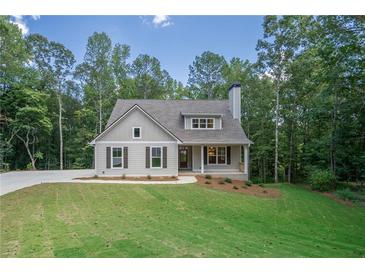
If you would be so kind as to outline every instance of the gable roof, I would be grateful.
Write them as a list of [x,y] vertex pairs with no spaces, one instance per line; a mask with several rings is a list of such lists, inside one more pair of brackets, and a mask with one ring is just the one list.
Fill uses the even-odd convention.
[[[136,99],[126,100],[118,99],[107,124],[107,129],[135,105],[137,105],[155,120],[163,127],[184,143],[205,144],[213,143],[232,144],[248,144],[252,143],[247,137],[238,120],[234,119],[229,109],[229,100],[164,100]],[[208,113],[211,115],[218,115],[222,116],[222,130],[184,130],[184,118],[180,113]]]
[[119,121],[120,121],[131,112],[135,109],[138,109],[145,115],[153,122],[156,124],[172,137],[181,144],[181,140],[176,136],[169,130],[141,108],[141,107],[136,104],[135,104],[132,106],[118,118],[114,121],[109,124],[109,122],[108,122],[106,127],[105,130],[96,136],[93,141],[90,142],[90,144],[95,144],[95,141],[104,135],[109,131],[115,126],[117,125]]

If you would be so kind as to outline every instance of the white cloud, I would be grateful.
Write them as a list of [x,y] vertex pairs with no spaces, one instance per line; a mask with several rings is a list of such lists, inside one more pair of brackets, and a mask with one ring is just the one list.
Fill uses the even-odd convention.
[[20,15],[15,15],[13,16],[14,20],[13,23],[18,26],[21,31],[23,35],[25,35],[29,32],[29,28],[27,26],[25,20],[24,22],[24,17]]
[[166,27],[172,25],[173,23],[170,17],[165,15],[155,15],[152,21],[155,27]]
[[[12,15],[13,19],[12,22],[18,26],[21,31],[23,35],[25,35],[29,33],[29,27],[27,25],[25,18],[25,16],[19,15]],[[31,15],[31,18],[34,20],[38,20],[40,19],[40,15]]]
[[40,15],[31,15],[32,19],[35,20],[39,20],[40,19]]

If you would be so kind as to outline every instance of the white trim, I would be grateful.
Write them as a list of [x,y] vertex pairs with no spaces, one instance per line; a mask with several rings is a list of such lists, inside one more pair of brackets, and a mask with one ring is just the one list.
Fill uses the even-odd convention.
[[140,144],[178,144],[178,142],[174,141],[98,141],[95,143],[100,144],[137,144],[135,143]]
[[191,158],[192,163],[191,166],[191,170],[194,170],[194,146],[191,146],[192,158],[191,156],[192,160]]
[[204,145],[201,145],[201,174],[204,174]]
[[[161,146],[150,146],[150,169],[162,169],[163,165],[163,147]],[[152,164],[152,149],[154,148],[160,148],[160,167],[153,167]],[[155,158],[157,158],[156,156]]]
[[[211,145],[207,145],[207,155],[206,153],[207,161],[207,166],[219,166],[228,165],[227,162],[227,146],[221,146]],[[216,163],[210,164],[209,161],[209,156],[208,151],[209,153],[209,147],[215,147],[216,149]],[[218,163],[218,148],[220,147],[224,147],[225,149],[225,162],[223,163]]]
[[220,113],[183,113],[182,111],[181,115],[185,117],[186,116],[190,117],[195,116],[200,116],[207,117],[205,116],[217,117],[221,117],[224,115]]
[[[213,142],[210,142],[209,143],[217,145],[217,144],[220,145],[220,144],[225,145],[242,145],[251,144],[252,142],[249,143],[245,142],[246,143],[238,142],[232,142],[220,141],[222,142],[218,141],[219,142],[215,141],[211,141]],[[183,144],[199,145],[203,144],[207,144],[208,142],[206,141],[197,142],[195,141],[186,141],[188,142],[183,142]]]
[[[192,117],[190,118],[191,120],[191,129],[194,130],[214,130],[216,129],[215,124],[215,118],[213,117]],[[206,121],[206,126],[205,128],[201,128],[200,125],[200,120],[202,120],[205,119]],[[198,128],[193,128],[193,119],[198,119]],[[208,119],[212,119],[213,121],[213,128],[208,128]]]
[[222,118],[219,118],[220,125],[220,129],[222,129]]
[[[132,139],[142,139],[142,127],[132,127]],[[140,133],[140,136],[139,137],[135,137],[134,132],[135,134],[134,130],[137,129],[139,129]]]
[[137,108],[155,123],[167,133],[179,142],[181,142],[181,140],[179,139],[174,135],[166,128],[157,121],[150,115],[139,106],[139,105],[136,104],[132,107],[125,113],[115,121],[107,128],[101,133],[92,140],[89,144],[95,144],[96,140],[103,136],[103,135],[109,131],[117,125],[121,119],[122,119],[132,111],[136,108]]
[[[124,147],[122,146],[111,146],[111,156],[110,154],[111,160],[110,160],[111,162],[111,169],[124,169]],[[121,167],[114,167],[113,164],[113,148],[121,148],[122,153],[122,157],[115,157],[117,158],[121,158]]]

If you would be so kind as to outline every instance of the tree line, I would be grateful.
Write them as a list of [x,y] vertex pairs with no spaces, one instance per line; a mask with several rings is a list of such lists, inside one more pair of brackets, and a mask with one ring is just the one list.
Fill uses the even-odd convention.
[[250,176],[264,182],[273,181],[301,182],[311,169],[328,169],[341,180],[365,180],[365,18],[360,16],[266,16],[262,25],[264,35],[257,43],[258,61],[254,63],[235,57],[230,60],[208,50],[195,58],[189,68],[189,76],[187,86],[172,78],[155,57],[141,54],[131,61],[130,46],[112,42],[105,32],[96,32],[88,38],[83,62],[77,64],[73,53],[63,45],[39,34],[22,35],[18,27],[10,21],[9,17],[1,16],[0,21],[0,86],[1,126],[0,169],[52,169],[91,168],[93,159],[93,148],[87,143],[103,130],[117,99],[226,99],[228,86],[236,80],[242,84],[242,125],[248,136],[254,143],[251,147]]

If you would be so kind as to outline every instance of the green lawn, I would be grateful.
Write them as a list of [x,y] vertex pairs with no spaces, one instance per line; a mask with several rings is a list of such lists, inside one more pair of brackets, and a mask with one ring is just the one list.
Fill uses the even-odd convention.
[[218,191],[195,185],[145,185],[79,184],[44,184],[22,190],[0,197],[1,215],[1,257],[365,257],[365,208],[343,206],[326,197],[295,186],[277,185],[283,193],[282,197],[275,199],[258,198],[241,194]]

